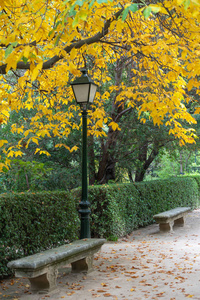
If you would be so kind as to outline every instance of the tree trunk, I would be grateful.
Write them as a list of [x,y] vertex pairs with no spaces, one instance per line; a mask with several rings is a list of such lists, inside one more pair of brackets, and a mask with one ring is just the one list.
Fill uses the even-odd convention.
[[181,175],[185,174],[183,172],[183,161],[182,154],[180,151],[180,175]]
[[138,158],[140,162],[140,166],[136,169],[135,182],[140,182],[144,180],[144,177],[147,170],[155,158],[158,154],[159,153],[159,149],[158,145],[153,149],[150,155],[147,160],[147,158],[148,146],[146,145],[144,146],[143,146],[141,151],[138,157]]
[[[119,132],[118,130],[114,131],[113,131],[112,127],[109,127],[109,129],[107,139],[104,144],[103,140],[102,139],[101,146],[101,158],[99,162],[99,168],[97,176],[97,181],[101,184],[107,183],[110,180],[115,180],[115,167],[116,161],[114,158],[114,153],[113,153],[116,145],[117,139]],[[112,104],[112,113],[111,111],[112,120],[117,122],[121,116],[121,115],[124,108],[122,105],[119,105],[123,103],[116,102],[116,98],[119,92],[117,91],[113,99]],[[122,74],[125,62],[123,59],[119,59],[116,64],[115,75],[115,85],[120,87]]]
[[129,180],[132,184],[134,181],[133,180],[132,171],[130,170],[128,170],[128,174]]
[[115,180],[115,167],[116,161],[114,158],[114,149],[117,141],[118,131],[113,131],[112,128],[109,128],[109,130],[106,143],[104,144],[102,140],[101,153],[101,159],[99,163],[99,168],[97,176],[97,181],[101,184],[109,183],[107,182],[110,180]]

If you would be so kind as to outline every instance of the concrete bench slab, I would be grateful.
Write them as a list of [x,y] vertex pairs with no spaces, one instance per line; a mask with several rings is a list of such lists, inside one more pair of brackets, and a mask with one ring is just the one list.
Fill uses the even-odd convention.
[[82,239],[62,246],[29,256],[14,261],[8,262],[8,267],[14,270],[16,277],[27,277],[31,284],[31,291],[38,293],[46,293],[53,290],[57,288],[56,284],[58,269],[62,268],[71,263],[72,268],[72,272],[88,272],[92,271],[93,263],[93,257],[94,253],[98,252],[105,241],[105,239]]
[[160,231],[173,231],[173,226],[184,226],[184,218],[187,213],[191,210],[191,207],[177,207],[177,208],[160,213],[153,216],[154,220],[159,224]]

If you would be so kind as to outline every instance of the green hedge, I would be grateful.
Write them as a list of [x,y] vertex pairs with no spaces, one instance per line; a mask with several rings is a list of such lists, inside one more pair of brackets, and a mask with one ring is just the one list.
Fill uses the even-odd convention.
[[[193,208],[198,207],[199,203],[198,190],[198,186],[195,179],[186,177],[188,178],[177,178],[162,180],[157,180],[138,183],[103,185],[89,187],[89,193],[88,198],[91,205],[91,233],[92,237],[104,237],[109,239],[113,239],[128,234],[138,227],[154,223],[153,215],[179,206],[190,206]],[[78,203],[78,198],[80,201],[81,189],[77,189],[73,191]]]
[[138,205],[138,209],[139,221],[138,225],[143,226],[149,224],[153,222],[152,216],[160,212],[175,208],[181,206],[189,206],[195,208],[199,206],[199,197],[198,186],[195,179],[187,177],[188,178],[177,178],[162,180],[146,181],[148,182],[137,183],[136,187],[140,195],[140,205]]
[[91,204],[91,233],[92,237],[105,237],[110,239],[121,236],[131,232],[135,228],[137,221],[136,210],[136,206],[139,199],[138,197],[139,195],[134,185],[114,184],[116,185],[105,185],[89,187],[89,201]]
[[1,259],[0,264],[0,277],[10,274],[10,271],[7,267],[7,262],[11,260],[16,259],[25,255],[29,255],[70,241],[78,238],[79,220],[78,214],[75,207],[75,203],[73,198],[69,192],[41,192],[37,193],[22,193],[4,194],[0,195],[0,255]]
[[200,201],[200,175],[194,174],[196,175],[190,174],[192,175],[182,175],[178,178],[192,178],[196,180],[198,186],[199,198]]
[[[59,245],[78,238],[80,222],[77,210],[81,195],[81,189],[77,189],[70,192],[52,192],[4,194],[0,196],[0,276],[4,276],[10,272],[7,268],[7,262],[11,260]],[[160,212],[179,206],[190,206],[194,208],[199,206],[199,193],[200,182],[199,178],[182,177],[170,179],[151,181],[133,184],[116,184],[110,185],[90,186],[88,196],[91,206],[91,233],[92,237],[103,237],[113,240],[130,233],[138,227],[153,223],[153,215]]]

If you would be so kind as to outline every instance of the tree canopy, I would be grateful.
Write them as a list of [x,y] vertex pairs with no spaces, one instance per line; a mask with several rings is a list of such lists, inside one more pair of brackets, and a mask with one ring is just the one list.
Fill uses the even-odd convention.
[[[26,112],[24,118],[29,121],[29,127],[18,119],[12,126],[12,133],[21,136],[16,143],[8,143],[7,139],[0,140],[0,145],[6,158],[0,165],[1,169],[9,163],[9,157],[15,157],[23,155],[23,148],[34,142],[37,146],[35,153],[49,153],[40,147],[40,140],[44,137],[60,137],[63,143],[57,143],[55,147],[64,147],[71,151],[77,148],[67,144],[67,138],[72,129],[79,129],[80,124],[74,121],[74,112],[79,109],[75,103],[69,83],[76,76],[80,76],[80,69],[85,66],[90,65],[90,74],[99,86],[97,96],[94,103],[89,109],[89,133],[98,136],[106,135],[105,126],[111,127],[117,131],[119,114],[112,118],[106,114],[105,105],[111,98],[115,98],[115,107],[121,107],[120,115],[136,106],[141,122],[146,123],[144,115],[153,120],[155,126],[163,124],[168,127],[169,133],[179,139],[181,144],[194,142],[195,135],[192,125],[196,121],[188,110],[188,104],[194,102],[195,113],[199,113],[200,108],[196,97],[199,93],[200,57],[199,10],[200,0],[141,1],[77,0],[54,1],[42,0],[0,0],[1,11],[0,16],[0,107],[0,123],[2,127],[8,121],[12,111],[32,111],[29,116]],[[123,80],[110,81],[109,68],[120,60],[129,67],[130,73],[124,71]],[[182,121],[188,122],[191,126],[184,127]],[[194,95],[189,96],[188,91],[194,90]]]

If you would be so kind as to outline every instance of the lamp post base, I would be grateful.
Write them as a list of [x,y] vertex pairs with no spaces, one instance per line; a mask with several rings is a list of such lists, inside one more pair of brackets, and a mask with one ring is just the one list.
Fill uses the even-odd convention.
[[90,227],[90,221],[89,217],[90,213],[90,209],[88,208],[86,209],[80,209],[79,212],[81,215],[81,226],[80,239],[89,238],[91,238]]

